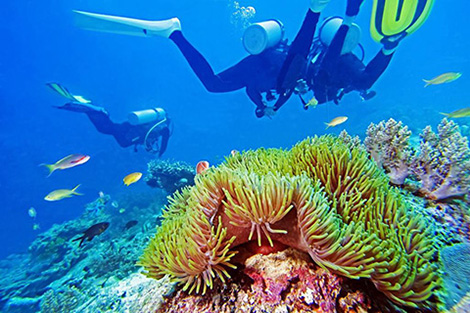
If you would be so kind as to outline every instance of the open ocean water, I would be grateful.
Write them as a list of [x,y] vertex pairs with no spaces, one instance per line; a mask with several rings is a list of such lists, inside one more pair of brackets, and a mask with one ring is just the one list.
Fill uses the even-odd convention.
[[[255,117],[253,104],[243,90],[217,94],[207,92],[173,42],[161,37],[144,38],[83,30],[74,25],[72,9],[153,20],[179,17],[184,35],[207,59],[217,73],[247,56],[241,40],[245,24],[275,18],[284,24],[286,37],[292,40],[300,27],[308,6],[308,1],[279,1],[241,0],[238,4],[231,0],[173,1],[97,1],[71,0],[21,1],[7,0],[2,4],[0,30],[2,44],[0,50],[0,258],[25,251],[39,233],[58,223],[75,219],[83,213],[86,204],[96,199],[100,191],[115,198],[136,194],[143,195],[156,192],[142,181],[129,187],[123,185],[122,178],[133,171],[146,172],[148,162],[155,157],[142,149],[121,148],[112,137],[98,133],[85,115],[52,108],[67,102],[45,85],[55,82],[107,109],[114,121],[125,121],[128,112],[157,106],[165,109],[174,122],[174,131],[163,159],[186,162],[195,166],[200,159],[216,165],[233,149],[240,150],[276,147],[288,148],[305,137],[329,133],[337,134],[344,129],[363,138],[368,125],[392,118],[403,121],[416,134],[427,125],[437,126],[442,117],[438,112],[450,112],[470,105],[470,28],[468,24],[469,3],[465,1],[437,1],[429,18],[421,28],[401,43],[389,67],[372,89],[378,93],[373,99],[362,103],[357,93],[347,94],[339,105],[330,103],[305,111],[297,97],[293,96],[272,119]],[[366,0],[357,19],[363,31],[361,42],[366,52],[365,61],[370,60],[381,47],[370,38],[369,29],[372,1]],[[47,178],[47,169],[38,164],[52,163],[73,152],[91,156],[87,163],[68,170],[57,171]],[[45,201],[44,196],[54,189],[72,188],[79,184],[82,195],[54,202]],[[462,77],[451,83],[425,88],[422,79],[428,79],[446,72],[462,72]],[[346,0],[332,0],[322,16],[344,15]],[[326,131],[324,123],[339,115],[349,116],[348,122]],[[240,16],[238,7],[255,7],[256,13],[251,19]],[[34,221],[27,213],[32,206],[38,214]],[[470,125],[469,117],[457,120],[460,125]],[[32,229],[35,222],[40,226],[39,230]]]

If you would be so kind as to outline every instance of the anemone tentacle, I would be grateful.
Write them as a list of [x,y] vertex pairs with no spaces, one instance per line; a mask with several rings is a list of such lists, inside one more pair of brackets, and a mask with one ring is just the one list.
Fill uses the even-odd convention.
[[276,240],[309,253],[313,261],[323,268],[353,279],[364,278],[370,279],[377,289],[398,304],[411,307],[431,306],[432,296],[442,288],[432,232],[424,221],[408,207],[398,189],[389,186],[388,178],[369,157],[363,147],[332,136],[324,136],[307,139],[295,145],[291,150],[261,149],[234,154],[218,167],[212,167],[202,175],[196,176],[194,185],[174,194],[163,214],[164,220],[139,262],[145,269],[147,276],[157,278],[168,276],[183,285],[183,289],[189,292],[203,293],[213,288],[216,280],[225,281],[229,276],[227,270],[234,267],[235,246],[255,239],[261,246],[265,238],[271,246]]

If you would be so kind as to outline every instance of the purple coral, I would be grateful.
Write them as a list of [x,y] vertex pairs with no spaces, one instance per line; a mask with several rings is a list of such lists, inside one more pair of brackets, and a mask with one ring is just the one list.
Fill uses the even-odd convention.
[[433,200],[441,200],[451,197],[464,196],[470,191],[470,150],[468,146],[468,139],[460,134],[457,124],[444,118],[439,125],[437,134],[432,131],[431,127],[427,126],[421,134],[420,153],[414,157],[412,169],[413,173],[421,183],[420,192],[426,197]]
[[369,126],[367,130],[367,136],[364,142],[367,150],[378,165],[386,170],[390,179],[391,183],[398,185],[402,185],[410,173],[411,155],[412,157],[411,149],[409,145],[408,140],[411,134],[407,126],[403,126],[401,121],[397,122],[392,118],[385,122],[383,121],[376,125],[372,123]]
[[413,175],[420,183],[419,194],[431,200],[441,200],[453,197],[465,196],[470,190],[470,152],[467,137],[461,135],[457,124],[444,118],[439,125],[437,134],[433,132],[430,126],[426,127],[420,135],[421,141],[418,153],[413,151],[408,142],[411,133],[407,127],[392,119],[386,122],[383,121],[376,125],[371,123],[367,131],[367,136],[364,142],[368,152],[378,165],[384,168],[390,178],[390,182],[397,185],[403,185],[405,180],[409,175]]

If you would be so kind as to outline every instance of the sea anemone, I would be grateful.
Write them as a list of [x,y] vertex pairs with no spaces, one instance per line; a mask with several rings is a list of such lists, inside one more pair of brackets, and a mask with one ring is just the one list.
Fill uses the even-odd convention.
[[413,307],[431,306],[437,300],[431,297],[442,287],[438,276],[439,264],[435,261],[437,253],[431,232],[414,211],[406,206],[398,189],[389,186],[387,176],[370,160],[366,151],[360,146],[345,143],[343,139],[330,136],[303,140],[290,150],[263,149],[241,153],[227,158],[225,162],[196,176],[195,185],[174,194],[165,210],[163,222],[139,262],[149,277],[160,278],[167,275],[190,292],[203,293],[213,288],[215,278],[224,281],[229,277],[227,269],[235,268],[233,260],[239,246],[255,240],[259,246],[272,245],[275,241],[308,253],[316,264],[336,273],[353,279],[364,278],[370,279],[378,289],[397,304]]

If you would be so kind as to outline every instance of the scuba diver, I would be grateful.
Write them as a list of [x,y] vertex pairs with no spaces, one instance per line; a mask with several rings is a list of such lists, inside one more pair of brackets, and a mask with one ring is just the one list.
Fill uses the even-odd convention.
[[[159,36],[168,38],[176,44],[201,82],[209,92],[228,92],[245,88],[247,95],[256,105],[256,117],[273,116],[294,93],[299,95],[305,109],[310,105],[302,98],[307,91],[312,91],[317,104],[332,101],[337,104],[344,95],[353,91],[358,91],[364,101],[374,97],[375,91],[368,91],[383,73],[389,64],[400,41],[418,29],[427,18],[435,0],[374,0],[371,22],[371,34],[374,40],[382,44],[382,48],[366,66],[354,52],[359,45],[361,30],[354,22],[364,0],[348,0],[345,18],[335,17],[326,19],[319,28],[319,36],[314,38],[320,15],[330,0],[310,0],[310,6],[300,30],[290,45],[283,38],[284,29],[281,22],[273,20],[253,24],[246,29],[243,38],[243,44],[249,55],[233,66],[216,75],[207,61],[183,36],[179,18],[157,21],[141,20],[79,11],[75,11],[78,25],[86,29],[141,36]],[[271,101],[275,101],[274,105],[268,106]]]
[[121,147],[125,148],[130,146],[134,146],[134,151],[137,151],[137,145],[144,145],[146,151],[157,154],[159,157],[166,151],[169,138],[171,134],[170,127],[172,124],[170,119],[166,113],[162,108],[154,108],[145,110],[130,112],[128,116],[128,121],[121,123],[116,123],[111,120],[107,111],[102,107],[92,104],[91,101],[86,99],[81,96],[72,94],[64,87],[56,83],[48,83],[47,85],[61,95],[72,101],[60,106],[55,106],[56,108],[71,111],[85,113],[98,131],[104,134],[112,135]]

